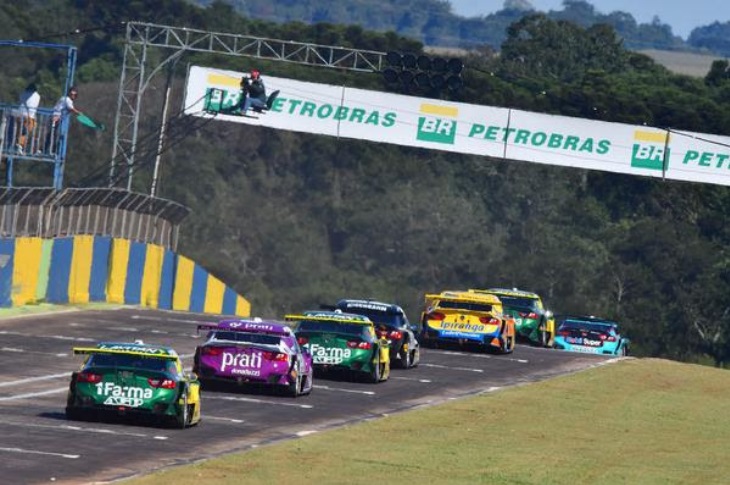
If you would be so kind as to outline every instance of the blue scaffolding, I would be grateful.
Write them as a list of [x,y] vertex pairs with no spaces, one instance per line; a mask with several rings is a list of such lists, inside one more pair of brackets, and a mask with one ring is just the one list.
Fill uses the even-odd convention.
[[[53,164],[53,188],[60,191],[63,186],[63,174],[66,156],[69,117],[65,117],[57,127],[52,124],[53,112],[52,108],[39,107],[36,113],[36,120],[31,129],[23,123],[22,117],[23,109],[20,104],[0,103],[0,162],[6,163],[6,187],[13,187],[14,171],[18,163],[36,162]],[[0,40],[0,47],[15,48],[52,49],[66,51],[66,75],[63,92],[64,96],[73,85],[77,56],[76,46],[46,43]]]

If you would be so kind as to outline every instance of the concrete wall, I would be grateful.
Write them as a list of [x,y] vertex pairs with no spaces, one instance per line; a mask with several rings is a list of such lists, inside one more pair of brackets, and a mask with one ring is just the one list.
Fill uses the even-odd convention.
[[250,302],[194,262],[161,246],[122,239],[98,236],[81,235],[64,238],[46,239],[31,237],[0,239],[0,307],[19,306],[41,302],[58,303],[72,303],[105,302],[144,306],[151,308],[243,316],[250,316]]

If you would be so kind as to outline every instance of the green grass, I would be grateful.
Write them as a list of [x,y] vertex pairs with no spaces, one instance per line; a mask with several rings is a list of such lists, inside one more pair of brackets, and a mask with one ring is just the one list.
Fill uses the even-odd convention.
[[187,466],[174,468],[129,481],[133,485],[172,483],[179,485],[300,482],[323,484],[393,483],[578,484],[697,484],[728,483],[730,460],[726,459],[730,445],[730,372],[713,368],[654,359],[627,360],[572,375],[396,415]]

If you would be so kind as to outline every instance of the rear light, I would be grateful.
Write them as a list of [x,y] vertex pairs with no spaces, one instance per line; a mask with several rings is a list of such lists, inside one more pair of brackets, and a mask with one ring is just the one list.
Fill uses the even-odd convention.
[[176,386],[176,382],[170,379],[166,379],[148,378],[148,384],[152,387],[157,388],[170,389],[174,389]]
[[284,353],[272,352],[263,352],[262,354],[264,359],[266,360],[273,361],[279,361],[279,362],[288,360],[288,355]]
[[538,315],[534,312],[518,312],[519,316],[523,318],[536,319],[538,319]]
[[76,378],[77,382],[96,383],[101,382],[102,378],[102,375],[88,372],[84,372],[77,374]]
[[203,347],[202,349],[202,353],[203,355],[216,356],[221,355],[223,351],[223,349],[219,347]]
[[434,320],[444,320],[445,318],[445,314],[437,312],[433,312],[427,315],[427,319]]
[[394,331],[391,331],[389,335],[389,338],[397,340],[401,339],[403,335],[402,334],[400,331]]
[[308,344],[309,340],[307,337],[298,337],[297,341],[299,344],[300,345],[304,345]]
[[617,339],[613,336],[604,334],[600,334],[600,339],[603,341],[615,342],[616,340]]
[[479,318],[480,323],[484,324],[497,325],[500,323],[500,320],[494,317],[488,317],[484,316]]
[[357,349],[363,349],[367,350],[372,348],[372,344],[370,342],[362,341],[348,341],[347,344],[348,348]]

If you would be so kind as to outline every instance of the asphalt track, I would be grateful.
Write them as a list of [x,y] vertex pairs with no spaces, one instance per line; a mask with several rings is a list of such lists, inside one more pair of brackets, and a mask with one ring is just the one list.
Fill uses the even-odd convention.
[[66,420],[64,410],[70,373],[81,365],[81,356],[72,355],[71,347],[91,345],[98,341],[132,341],[136,339],[174,346],[189,370],[195,346],[203,339],[196,333],[196,325],[218,320],[212,316],[127,308],[115,310],[94,310],[0,319],[0,458],[2,474],[0,483],[16,484],[55,483],[103,483],[281,440],[295,438],[334,427],[518,384],[527,383],[595,366],[606,361],[605,357],[570,353],[519,345],[513,354],[504,356],[464,351],[423,349],[420,367],[411,370],[393,369],[389,381],[377,385],[341,379],[316,379],[312,395],[295,399],[259,391],[204,391],[202,395],[202,422],[197,426],[183,430],[133,423],[123,420],[88,422]]

